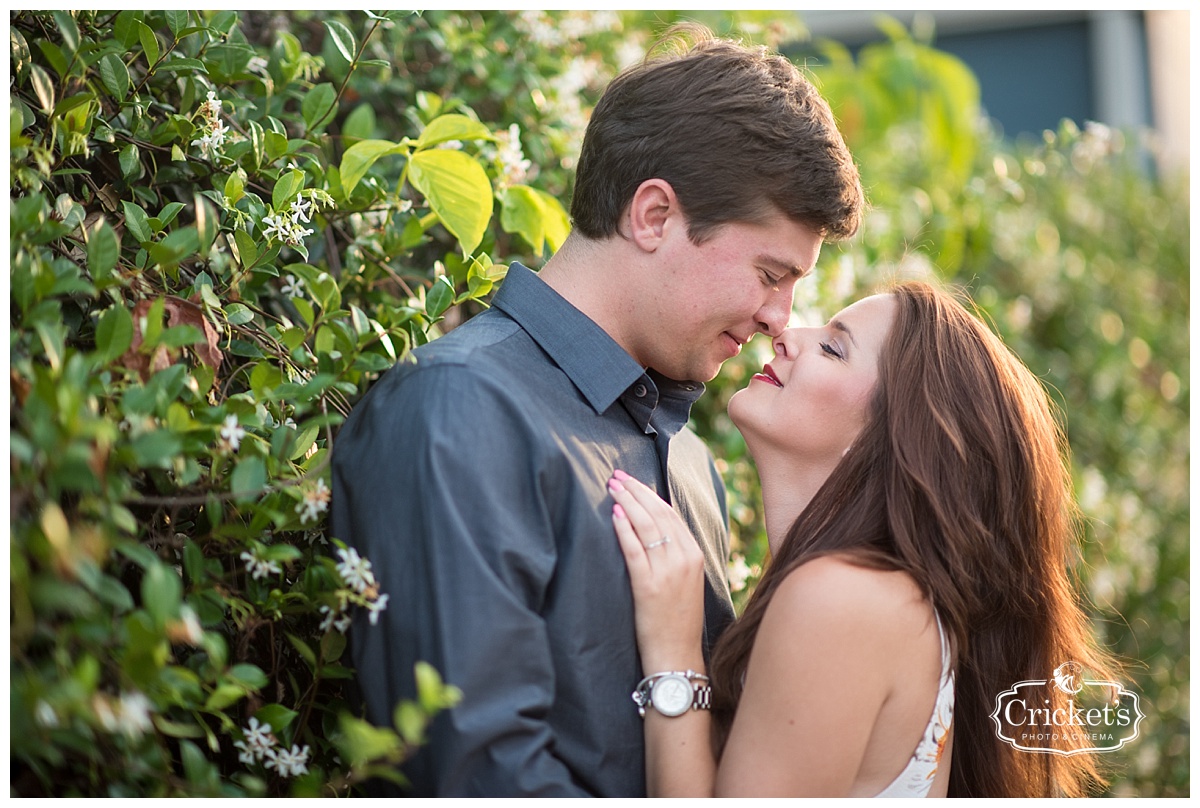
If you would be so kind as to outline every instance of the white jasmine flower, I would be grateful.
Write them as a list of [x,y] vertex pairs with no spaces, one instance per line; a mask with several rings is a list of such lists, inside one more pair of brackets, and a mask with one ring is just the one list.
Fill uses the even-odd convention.
[[437,145],[436,148],[443,149],[462,149],[463,145],[462,141],[458,140],[447,140]]
[[304,283],[304,279],[298,279],[294,276],[290,274],[285,276],[285,281],[280,291],[292,298],[297,298],[303,296]]
[[251,717],[248,724],[243,730],[245,742],[261,756],[268,749],[274,746],[275,740],[272,734],[272,727],[268,724],[260,723],[257,718]]
[[361,557],[353,547],[336,551],[343,560],[336,566],[337,570],[347,585],[361,594],[376,583],[372,570],[371,561]]
[[265,215],[260,224],[260,228],[262,231],[262,237],[266,239],[277,238],[282,240],[286,237],[291,221],[282,216]]
[[201,138],[191,141],[191,146],[200,146],[202,155],[207,157],[211,156],[214,145],[212,135],[209,133],[205,133]]
[[239,751],[238,758],[240,762],[246,765],[253,765],[257,760],[254,750],[247,746],[245,742],[239,741],[235,741],[233,745]]
[[215,121],[210,132],[207,136],[210,140],[211,145],[214,150],[221,148],[230,129],[219,121]]
[[387,602],[390,596],[386,594],[380,594],[377,599],[368,605],[369,619],[371,625],[377,625],[379,614],[386,609]]
[[248,551],[241,553],[240,558],[247,563],[247,570],[255,580],[267,577],[270,574],[278,574],[283,571],[277,562],[260,558],[255,554]]
[[239,424],[236,414],[230,414],[225,419],[224,424],[220,430],[220,436],[229,446],[232,451],[237,452],[240,446],[240,443],[246,434],[244,429]]
[[207,99],[204,105],[203,110],[206,114],[214,118],[220,115],[222,108],[222,101],[217,98],[215,91],[209,91],[206,97]]
[[49,703],[44,700],[39,700],[36,705],[34,712],[35,720],[44,727],[49,728],[55,728],[59,726],[59,720],[56,713]]
[[312,206],[311,200],[306,200],[298,196],[291,204],[292,215],[294,220],[302,221],[306,223],[310,222],[310,217],[309,213]]
[[320,513],[327,511],[331,495],[330,491],[322,479],[318,478],[315,488],[304,492],[304,499],[296,506],[295,511],[301,515],[301,523],[318,520]]
[[92,708],[101,726],[108,732],[115,732],[118,728],[117,718],[107,697],[97,694],[92,701]]
[[335,620],[340,614],[327,605],[322,605],[318,611],[325,616],[319,626],[319,631],[323,633],[328,631],[332,627]]
[[302,748],[295,744],[288,750],[269,750],[265,756],[266,760],[265,767],[274,769],[282,776],[289,776],[293,777],[305,774],[309,771],[306,764],[311,750],[307,744]]
[[523,152],[520,141],[520,129],[518,124],[513,123],[506,132],[498,133],[498,144],[497,158],[502,167],[501,184],[506,185],[518,184],[524,181],[528,171],[532,165],[531,161],[525,158]]
[[132,739],[139,737],[152,728],[150,714],[153,706],[145,695],[137,691],[127,693],[123,693],[119,700],[116,722],[118,729]]
[[352,617],[348,614],[344,614],[341,618],[333,622],[333,627],[341,633],[345,634],[352,622]]
[[181,642],[199,647],[203,641],[203,629],[194,610],[188,604],[181,607],[180,620],[171,622],[167,628],[168,637],[174,642]]
[[743,556],[739,554],[735,554],[728,566],[728,574],[731,592],[738,592],[745,588],[748,579],[753,572]]
[[286,166],[284,170],[302,170],[294,160],[290,160]]

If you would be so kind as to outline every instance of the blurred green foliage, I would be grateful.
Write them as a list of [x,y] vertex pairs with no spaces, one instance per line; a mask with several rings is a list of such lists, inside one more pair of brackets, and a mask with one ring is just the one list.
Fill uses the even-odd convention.
[[[1136,741],[1110,756],[1113,796],[1183,796],[1190,792],[1189,753],[1190,577],[1189,530],[1189,178],[1154,173],[1150,140],[1143,133],[1114,131],[1100,124],[1065,121],[1036,144],[1015,144],[999,138],[980,114],[977,80],[963,64],[884,20],[888,41],[864,47],[855,59],[839,43],[819,43],[826,57],[811,68],[860,166],[871,208],[862,231],[851,243],[825,246],[814,282],[797,293],[797,320],[815,324],[894,278],[936,277],[967,292],[992,326],[1045,384],[1065,417],[1077,495],[1085,520],[1078,574],[1102,643],[1120,658],[1148,716]],[[728,399],[769,357],[767,345],[751,343],[754,350],[725,367],[696,414],[699,429],[723,460],[731,494],[736,567],[754,579],[766,553],[756,481],[741,439],[723,412]]]
[[[572,170],[589,109],[615,71],[636,60],[664,25],[686,17],[776,48],[805,33],[796,16],[770,12],[204,12],[20,11],[10,15],[11,567],[10,720],[14,795],[346,795],[367,775],[386,774],[421,741],[426,721],[456,698],[430,668],[417,669],[420,700],[398,705],[393,727],[369,727],[344,703],[346,610],[387,608],[368,567],[324,532],[327,458],[341,420],[377,376],[411,349],[480,310],[508,260],[538,266],[565,237]],[[963,286],[1064,407],[1087,534],[1080,570],[1104,641],[1125,659],[1149,717],[1141,738],[1117,755],[1113,795],[1181,795],[1189,792],[1188,309],[1189,204],[1186,179],[1148,173],[1138,135],[1067,123],[1033,147],[998,140],[979,116],[976,80],[958,61],[890,26],[889,41],[852,56],[832,42],[814,71],[860,164],[873,208],[859,237],[825,249],[815,279],[798,291],[797,319],[820,320],[888,277],[934,275]],[[729,483],[736,572],[747,596],[765,552],[754,471],[723,407],[764,358],[756,344],[726,368],[695,413],[695,427],[711,444]]]

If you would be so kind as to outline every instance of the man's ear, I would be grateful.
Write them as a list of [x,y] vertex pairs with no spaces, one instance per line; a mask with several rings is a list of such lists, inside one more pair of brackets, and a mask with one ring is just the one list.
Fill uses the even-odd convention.
[[679,226],[683,221],[682,212],[673,188],[667,181],[659,178],[652,178],[642,182],[633,195],[628,210],[630,233],[630,240],[640,248],[648,252],[654,252],[662,242],[668,233],[671,226]]

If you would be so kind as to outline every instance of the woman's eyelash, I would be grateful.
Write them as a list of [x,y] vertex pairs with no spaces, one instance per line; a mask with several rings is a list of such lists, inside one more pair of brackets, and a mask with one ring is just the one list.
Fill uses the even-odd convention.
[[836,358],[841,359],[842,355],[838,349],[830,343],[820,342],[819,345],[824,352]]

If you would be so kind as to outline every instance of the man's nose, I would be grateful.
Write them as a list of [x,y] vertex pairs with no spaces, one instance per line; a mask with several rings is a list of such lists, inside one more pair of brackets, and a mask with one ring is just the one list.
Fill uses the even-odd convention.
[[770,297],[757,313],[758,325],[760,330],[772,337],[777,337],[784,332],[790,319],[793,299],[791,288],[771,293]]

